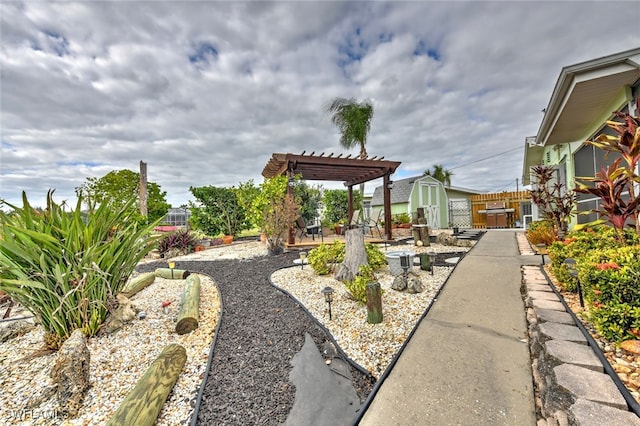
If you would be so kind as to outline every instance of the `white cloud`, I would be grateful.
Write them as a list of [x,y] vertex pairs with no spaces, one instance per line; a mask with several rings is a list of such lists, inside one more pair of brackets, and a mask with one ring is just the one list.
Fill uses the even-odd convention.
[[640,35],[633,31],[640,16],[638,3],[584,2],[221,2],[112,2],[5,2],[1,3],[1,132],[0,197],[16,204],[25,189],[35,205],[42,202],[48,188],[55,188],[59,198],[74,198],[74,189],[90,176],[100,177],[111,170],[126,168],[137,171],[140,159],[148,163],[149,179],[161,185],[171,204],[180,205],[191,199],[188,186],[231,185],[250,179],[260,182],[262,169],[273,152],[341,152],[338,133],[323,108],[335,96],[372,99],[375,112],[367,147],[368,153],[403,162],[397,176],[418,174],[437,163],[454,170],[453,185],[488,191],[502,189],[521,175],[522,153],[521,149],[464,167],[457,166],[523,146],[524,136],[535,134],[561,67],[640,45]]

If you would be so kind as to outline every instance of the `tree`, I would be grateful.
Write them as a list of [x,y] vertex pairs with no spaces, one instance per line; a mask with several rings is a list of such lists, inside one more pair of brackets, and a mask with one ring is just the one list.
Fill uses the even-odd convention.
[[212,236],[222,233],[229,235],[236,236],[240,231],[250,228],[245,216],[245,211],[240,204],[234,187],[229,188],[210,186],[203,187],[189,187],[191,191],[198,203],[190,202],[193,223],[195,227]]
[[433,171],[430,169],[425,170],[424,173],[425,176],[430,176],[443,183],[445,186],[450,187],[451,185],[451,177],[455,174],[449,170],[445,169],[443,165],[433,165]]
[[373,106],[370,101],[365,100],[359,104],[354,98],[347,99],[338,97],[334,99],[327,107],[327,112],[332,114],[332,122],[337,126],[341,133],[340,145],[347,149],[350,149],[359,144],[360,152],[359,157],[363,159],[367,157],[366,146],[367,136],[370,129],[371,121],[373,114]]
[[[373,105],[369,100],[365,100],[359,103],[353,98],[348,99],[337,97],[327,106],[326,111],[332,115],[332,122],[337,126],[341,133],[340,143],[343,148],[350,149],[358,145],[360,150],[359,158],[363,159],[367,158],[366,143],[373,115]],[[364,182],[360,186],[360,191],[364,196]]]
[[123,170],[111,171],[101,178],[90,177],[80,186],[75,188],[76,195],[84,197],[88,205],[108,203],[115,209],[119,209],[134,200],[130,208],[129,216],[140,223],[153,222],[163,218],[167,213],[170,206],[166,201],[166,191],[162,191],[160,186],[152,181],[147,183],[148,198],[147,202],[148,214],[147,218],[142,217],[139,212],[139,194],[140,174],[123,168]]
[[[336,190],[325,190],[323,196],[323,202],[325,209],[325,219],[332,223],[336,223],[347,220],[348,212],[348,194],[346,190],[334,189]],[[354,209],[360,209],[362,204],[362,196],[358,193],[354,193]]]

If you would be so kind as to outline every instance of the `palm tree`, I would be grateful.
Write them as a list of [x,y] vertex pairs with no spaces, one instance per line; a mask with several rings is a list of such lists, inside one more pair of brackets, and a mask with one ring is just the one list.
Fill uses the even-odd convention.
[[[333,100],[326,108],[326,112],[332,114],[332,122],[337,126],[341,133],[340,143],[343,148],[350,149],[358,145],[360,149],[359,158],[363,159],[367,158],[367,152],[365,146],[373,115],[373,105],[368,99],[358,103],[354,97],[349,99],[338,97]],[[364,183],[360,183],[360,192],[364,197]]]
[[454,173],[449,170],[445,169],[443,165],[433,165],[433,171],[430,169],[425,170],[424,173],[425,176],[430,176],[443,183],[447,187],[451,186],[451,178]]
[[369,100],[365,100],[359,103],[353,98],[348,99],[339,97],[334,99],[327,107],[326,111],[332,115],[332,122],[337,126],[341,133],[340,145],[349,150],[358,144],[360,148],[359,157],[363,159],[367,157],[367,154],[365,146],[373,115],[373,105]]

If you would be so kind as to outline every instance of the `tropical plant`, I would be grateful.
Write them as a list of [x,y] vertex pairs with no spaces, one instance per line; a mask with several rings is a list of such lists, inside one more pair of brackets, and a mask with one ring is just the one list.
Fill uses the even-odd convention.
[[203,187],[189,187],[191,191],[198,203],[190,202],[192,217],[192,223],[197,228],[212,236],[222,234],[235,236],[241,231],[249,228],[245,215],[245,211],[240,204],[234,187],[228,188],[224,187],[207,186]]
[[359,146],[360,150],[359,156],[363,159],[367,157],[366,144],[368,134],[371,124],[371,120],[373,116],[373,105],[369,100],[365,100],[359,103],[353,98],[348,99],[339,97],[333,100],[326,108],[326,111],[332,115],[331,120],[338,128],[341,133],[340,145],[349,150],[355,146]]
[[253,179],[248,180],[250,181],[239,183],[236,193],[239,205],[244,209],[246,221],[249,227],[260,227],[262,220],[262,211],[253,207],[261,193],[261,189],[255,185]]
[[155,237],[150,236],[155,223],[141,227],[131,216],[132,199],[118,209],[107,203],[101,203],[96,209],[91,202],[88,212],[82,212],[83,196],[79,197],[74,210],[67,212],[65,203],[57,204],[53,199],[53,190],[47,194],[47,208],[41,213],[32,208],[24,191],[22,208],[6,203],[13,211],[10,215],[0,211],[1,226],[0,237],[0,288],[32,313],[46,331],[45,341],[49,347],[56,348],[77,328],[90,336],[97,332],[111,309],[118,305],[115,297],[122,289],[137,263],[155,246]]
[[565,232],[576,201],[575,195],[573,191],[566,190],[566,186],[562,183],[554,181],[554,168],[542,165],[538,165],[531,169],[536,179],[536,188],[531,191],[532,200],[539,209],[542,217],[546,219],[552,220],[554,224],[556,237],[558,232]]
[[451,186],[451,178],[454,174],[451,170],[445,169],[443,165],[437,164],[433,166],[433,172],[430,168],[424,171],[424,176],[430,176],[443,183],[447,187]]
[[158,249],[161,254],[164,254],[170,250],[176,249],[185,253],[189,253],[194,250],[198,238],[194,233],[184,230],[178,230],[162,237],[158,243]]
[[[593,186],[582,183],[578,183],[578,188],[575,189],[576,192],[587,193],[600,197],[600,208],[596,211],[608,219],[611,224],[619,233],[618,237],[623,239],[622,232],[628,221],[636,222],[637,218],[638,205],[640,202],[640,197],[630,198],[625,196],[629,189],[629,181],[625,174],[624,169],[619,167],[621,159],[617,158],[613,164],[600,170],[593,178],[587,177],[579,178],[585,182],[591,182]],[[600,219],[588,224],[590,225],[604,223],[604,219]]]
[[[577,192],[594,194],[600,197],[602,201],[601,208],[598,212],[607,217],[614,227],[621,230],[629,221],[635,225],[636,232],[640,237],[640,222],[638,206],[640,202],[640,194],[636,194],[636,186],[640,181],[640,177],[637,173],[640,156],[640,117],[633,117],[626,113],[616,112],[615,115],[623,121],[607,121],[607,124],[617,135],[602,134],[593,141],[587,141],[587,143],[606,151],[607,155],[613,153],[620,155],[611,166],[601,169],[595,178],[585,177],[576,178],[586,182],[591,182],[594,186],[582,183],[576,188]],[[623,160],[625,165],[620,165]]]
[[[358,103],[354,98],[346,99],[348,98],[337,97],[326,108],[326,112],[332,114],[331,120],[337,127],[341,133],[340,142],[341,146],[348,149],[358,146],[360,150],[359,157],[363,159],[367,158],[366,143],[374,111],[373,105],[368,99]],[[364,182],[360,186],[360,193],[364,195]]]
[[[119,209],[126,204],[130,205],[129,217],[141,223],[154,222],[165,217],[170,206],[166,201],[166,191],[162,191],[160,186],[153,182],[147,182],[147,218],[143,217],[139,212],[139,202],[140,174],[126,169],[115,171],[111,171],[101,178],[90,177],[86,179],[84,183],[75,189],[76,195],[83,196],[83,200],[94,202],[99,204],[108,203],[115,209]],[[128,203],[133,200],[132,204]]]

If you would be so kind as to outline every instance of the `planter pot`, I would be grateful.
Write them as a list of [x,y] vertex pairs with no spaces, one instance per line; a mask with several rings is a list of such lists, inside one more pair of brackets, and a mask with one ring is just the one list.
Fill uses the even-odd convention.
[[415,253],[407,251],[397,251],[395,252],[390,252],[386,253],[386,258],[392,274],[393,276],[397,276],[402,275],[403,271],[401,267],[400,258],[401,255],[409,255],[409,265],[413,265]]
[[262,243],[266,243],[267,238],[266,233],[261,233],[260,236],[260,240]]
[[231,235],[226,235],[222,237],[223,243],[224,244],[231,244],[233,240],[233,236]]
[[194,250],[195,252],[204,251],[205,249],[206,248],[202,245],[196,245]]

